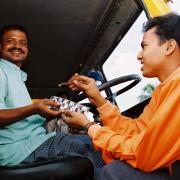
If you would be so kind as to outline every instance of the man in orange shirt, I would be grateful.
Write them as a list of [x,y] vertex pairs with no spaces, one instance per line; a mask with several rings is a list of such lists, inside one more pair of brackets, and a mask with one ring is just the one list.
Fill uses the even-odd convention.
[[81,90],[85,92],[91,102],[96,106],[102,121],[103,127],[95,123],[91,123],[85,116],[77,112],[63,111],[65,115],[65,120],[69,125],[79,127],[87,127],[88,134],[92,139],[94,145],[97,150],[101,150],[104,161],[108,164],[103,169],[100,177],[98,178],[103,180],[110,179],[116,180],[117,179],[168,179],[169,176],[155,171],[158,170],[170,167],[172,163],[180,159],[180,113],[179,109],[180,105],[180,23],[180,16],[172,13],[167,15],[162,16],[151,19],[144,25],[144,36],[141,44],[142,49],[138,55],[138,59],[142,65],[141,69],[143,76],[151,78],[152,77],[157,77],[161,82],[153,93],[150,103],[145,108],[143,112],[138,118],[133,120],[130,118],[122,116],[118,108],[102,97],[93,79],[83,76],[73,76],[69,82],[69,87],[75,90]]

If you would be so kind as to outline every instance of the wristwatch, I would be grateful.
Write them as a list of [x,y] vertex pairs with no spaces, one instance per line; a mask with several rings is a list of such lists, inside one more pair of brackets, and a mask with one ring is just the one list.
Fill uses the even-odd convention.
[[98,123],[95,122],[93,121],[91,122],[87,122],[89,123],[85,124],[84,129],[86,132],[87,133],[90,127],[91,126]]

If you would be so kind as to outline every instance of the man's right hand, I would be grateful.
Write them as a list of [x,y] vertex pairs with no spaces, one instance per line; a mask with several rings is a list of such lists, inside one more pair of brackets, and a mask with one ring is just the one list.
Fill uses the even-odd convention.
[[47,99],[42,99],[44,100],[40,100],[34,103],[33,104],[34,113],[40,114],[42,116],[47,118],[48,117],[59,117],[61,113],[60,111],[53,110],[49,107],[57,107],[61,105],[57,102]]
[[77,74],[76,74],[68,81],[69,87],[70,88],[73,90],[79,90],[84,92],[88,97],[88,98],[92,104],[93,103],[96,107],[99,107],[103,105],[106,101],[103,97],[99,91],[99,90],[94,79],[84,76],[81,76]]
[[56,106],[60,106],[60,104],[51,100],[47,99],[43,99],[36,102],[27,106],[17,108],[13,109],[1,109],[0,112],[0,127],[4,127],[5,126],[23,119],[24,118],[28,117],[35,114],[39,114],[44,117],[47,118],[52,119],[50,118],[60,117],[61,113],[61,111],[57,111],[50,109],[51,106],[58,107]]

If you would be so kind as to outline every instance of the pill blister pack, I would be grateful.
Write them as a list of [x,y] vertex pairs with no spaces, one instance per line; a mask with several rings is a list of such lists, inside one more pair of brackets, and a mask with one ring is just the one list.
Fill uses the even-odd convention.
[[74,102],[70,100],[55,96],[52,96],[50,99],[56,102],[59,102],[60,104],[60,106],[58,107],[51,107],[51,109],[58,110],[67,109],[74,112],[79,112],[85,114],[87,114],[90,110],[90,108],[79,103]]

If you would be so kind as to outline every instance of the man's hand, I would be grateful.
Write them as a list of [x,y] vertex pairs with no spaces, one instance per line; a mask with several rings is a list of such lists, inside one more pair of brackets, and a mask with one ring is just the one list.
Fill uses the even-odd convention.
[[25,118],[35,114],[39,114],[44,117],[47,118],[51,119],[52,118],[59,117],[61,116],[61,112],[50,109],[51,106],[57,107],[61,105],[60,104],[51,100],[47,99],[43,99],[45,100],[40,100],[34,103],[27,106],[22,107],[13,109],[4,109],[0,110],[0,128],[1,126],[3,127],[10,124],[21,120]]
[[41,115],[42,116],[46,118],[49,117],[60,117],[61,113],[62,112],[50,109],[51,105],[52,107],[56,107],[60,106],[60,104],[54,101],[48,99],[44,99],[39,101],[34,103],[33,106],[34,112]]
[[70,127],[75,128],[81,129],[82,128],[89,122],[90,122],[84,114],[77,112],[73,112],[69,110],[61,110],[62,116],[63,121],[69,125]]
[[76,90],[83,91],[88,97],[89,101],[95,105],[95,106],[99,107],[103,105],[106,101],[102,96],[99,91],[95,81],[94,79],[86,77],[87,76],[80,76],[77,74],[75,74],[68,82],[69,85],[68,85],[72,90]]

